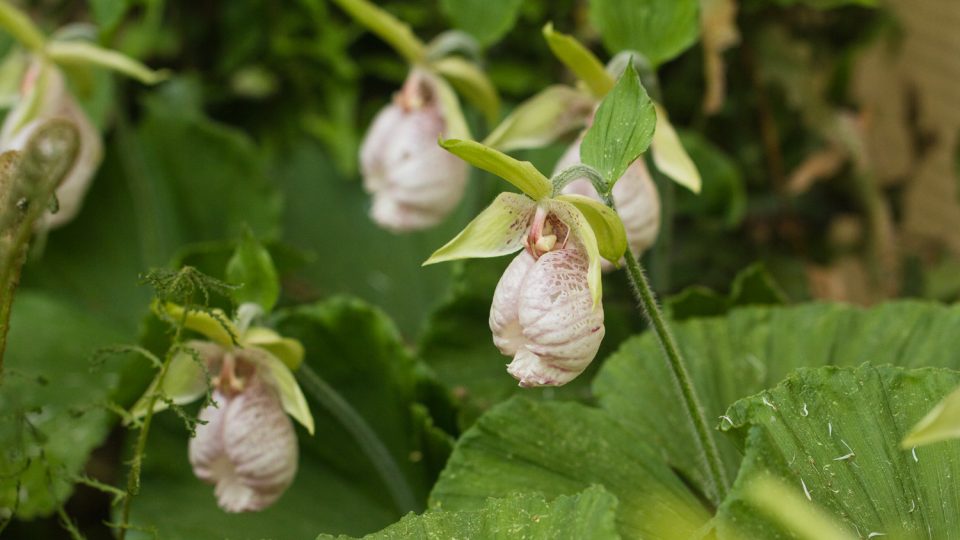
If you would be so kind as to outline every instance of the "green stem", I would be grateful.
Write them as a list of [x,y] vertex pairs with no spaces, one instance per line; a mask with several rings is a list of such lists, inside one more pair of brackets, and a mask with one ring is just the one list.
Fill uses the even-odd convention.
[[418,509],[417,500],[398,464],[373,429],[359,413],[332,387],[305,363],[297,371],[298,377],[309,394],[340,422],[343,427],[347,430],[370,460],[388,489],[398,511],[402,514]]
[[133,456],[131,460],[131,467],[127,480],[126,495],[124,499],[118,537],[119,540],[124,540],[129,526],[129,520],[133,497],[139,492],[141,468],[147,440],[157,402],[160,396],[164,380],[171,362],[178,347],[187,314],[189,310],[185,309],[172,341],[172,345],[168,350],[157,378],[157,391],[152,393],[148,400],[146,412],[138,434]]
[[712,433],[708,426],[704,413],[695,389],[678,347],[671,333],[644,272],[633,253],[628,249],[625,256],[627,270],[636,297],[642,306],[650,325],[654,330],[665,356],[674,383],[680,395],[701,457],[708,467],[709,477],[718,504],[726,498],[729,487],[729,482]]

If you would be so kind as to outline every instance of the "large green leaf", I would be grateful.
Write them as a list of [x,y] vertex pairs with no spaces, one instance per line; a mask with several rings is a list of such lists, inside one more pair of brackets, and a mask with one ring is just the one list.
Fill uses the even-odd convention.
[[738,479],[719,512],[718,529],[720,538],[794,538],[761,515],[744,497],[756,477],[774,474],[795,487],[810,501],[827,510],[858,537],[887,536],[893,538],[960,538],[960,483],[952,480],[960,475],[960,442],[942,443],[912,450],[900,448],[900,442],[915,421],[960,381],[960,373],[943,369],[907,370],[890,366],[876,367],[866,364],[858,368],[829,367],[799,370],[773,389],[735,403],[728,412],[723,429],[738,432],[746,441],[745,456]]
[[[811,304],[787,308],[747,308],[734,311],[724,318],[695,319],[676,324],[673,328],[701,398],[708,420],[719,421],[729,405],[744,397],[775,385],[796,368],[829,365],[857,365],[867,361],[875,365],[890,363],[910,367],[924,366],[959,367],[960,358],[951,353],[960,343],[960,337],[955,330],[960,321],[960,309],[915,302],[897,302],[866,310],[841,305]],[[609,358],[594,382],[594,391],[602,406],[633,431],[659,448],[661,456],[702,490],[705,484],[691,432],[676,426],[686,425],[681,407],[664,407],[679,400],[657,343],[652,335],[642,335],[627,341],[616,355]],[[730,478],[734,476],[742,458],[731,440],[720,437],[718,441]]]
[[514,26],[522,4],[522,0],[441,0],[440,5],[446,15],[456,26],[472,35],[483,45],[488,45],[496,42]]
[[[278,313],[277,328],[283,335],[299,339],[306,348],[305,364],[326,381],[354,410],[378,440],[401,475],[396,479],[412,497],[408,507],[399,507],[392,495],[394,486],[387,486],[366,454],[339,420],[307,393],[317,432],[314,438],[298,427],[301,449],[300,468],[293,486],[274,506],[262,513],[246,515],[227,515],[216,507],[212,488],[194,477],[187,462],[187,436],[173,415],[166,414],[166,428],[151,434],[143,480],[144,492],[133,502],[137,524],[157,527],[162,538],[308,538],[320,532],[357,535],[375,531],[399,519],[405,512],[423,510],[429,489],[448,455],[452,439],[432,423],[435,411],[445,423],[451,423],[452,413],[421,364],[407,352],[394,325],[380,312],[359,301],[341,298]],[[189,514],[172,510],[190,506]]]
[[[511,540],[517,538],[550,540],[561,538],[619,539],[614,521],[617,499],[599,486],[593,486],[578,494],[558,497],[549,503],[538,494],[520,494],[501,499],[488,499],[481,509],[452,512],[433,511],[420,515],[407,515],[399,522],[377,533],[363,537],[370,540],[408,539],[415,538],[466,538]],[[320,535],[317,540],[335,538],[327,535]]]
[[601,484],[618,498],[617,528],[625,538],[689,537],[709,519],[709,514],[661,459],[653,446],[630,430],[626,429],[604,411],[574,403],[536,402],[516,397],[496,407],[483,416],[459,440],[455,451],[431,494],[431,507],[451,511],[482,508],[488,497],[502,497],[518,491],[541,492],[549,498],[578,492],[593,484]]
[[683,52],[697,40],[700,26],[698,0],[633,0],[626,2],[619,0],[590,0],[590,19],[600,32],[606,47],[611,55],[627,49],[641,52],[655,67],[671,59]]
[[15,298],[0,396],[0,510],[16,508],[16,517],[29,518],[50,513],[72,493],[73,478],[81,474],[89,452],[103,442],[116,418],[105,406],[116,391],[125,362],[112,360],[98,369],[92,369],[91,359],[96,349],[122,340],[122,334],[119,330],[89,317],[86,313],[50,296],[21,290]]

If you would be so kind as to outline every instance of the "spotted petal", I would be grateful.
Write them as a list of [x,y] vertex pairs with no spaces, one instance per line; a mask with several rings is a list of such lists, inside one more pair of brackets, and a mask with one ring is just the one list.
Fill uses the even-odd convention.
[[522,242],[531,218],[536,208],[536,203],[529,198],[515,193],[502,193],[454,238],[431,255],[424,265],[459,259],[495,257],[512,253],[522,248]]
[[602,295],[601,268],[601,258],[596,235],[588,220],[580,210],[572,203],[557,199],[549,199],[546,203],[550,212],[555,215],[572,230],[576,237],[582,244],[588,258],[588,270],[587,279],[595,306],[600,302]]

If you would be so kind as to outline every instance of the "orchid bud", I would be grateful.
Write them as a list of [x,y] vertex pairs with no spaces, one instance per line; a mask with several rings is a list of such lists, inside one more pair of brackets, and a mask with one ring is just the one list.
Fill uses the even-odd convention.
[[[614,185],[612,194],[616,208],[625,228],[629,247],[635,255],[639,255],[654,244],[660,227],[660,201],[658,192],[642,159],[635,160]],[[591,183],[585,177],[573,181],[563,188],[563,193],[584,195],[600,200],[599,196]],[[557,163],[555,171],[559,172],[580,162],[580,139],[570,146]],[[609,271],[615,267],[605,259],[602,263],[604,271]]]
[[507,372],[520,381],[521,387],[544,386],[558,386],[568,383],[583,371],[597,354],[604,332],[602,304],[593,300],[587,277],[589,259],[573,239],[556,245],[554,250],[537,255],[538,250],[529,248],[521,252],[506,269],[495,290],[489,321],[495,344],[502,353],[513,358]]
[[442,221],[458,204],[465,188],[468,173],[467,164],[437,145],[438,137],[445,136],[449,128],[437,81],[424,71],[415,69],[409,76],[402,89],[394,98],[393,102],[378,113],[364,139],[360,153],[360,165],[366,191],[374,197],[370,216],[379,225],[396,233],[428,228]]
[[[247,378],[220,379],[213,398],[219,406],[208,406],[200,413],[200,419],[207,422],[197,428],[195,437],[189,442],[189,457],[195,476],[214,485],[219,507],[228,512],[260,511],[274,503],[291,484],[296,474],[298,458],[298,445],[292,422],[285,412],[275,389],[256,376],[255,372]],[[225,364],[233,359],[229,355],[225,359]]]
[[7,116],[0,131],[0,147],[3,151],[22,150],[37,129],[51,119],[64,119],[74,124],[80,135],[80,145],[76,160],[70,170],[55,191],[58,207],[56,213],[47,213],[36,223],[39,229],[49,229],[61,226],[72,220],[80,211],[84,197],[90,186],[103,155],[103,144],[99,133],[68,89],[62,71],[40,59],[33,61],[26,71],[21,87],[20,103]]

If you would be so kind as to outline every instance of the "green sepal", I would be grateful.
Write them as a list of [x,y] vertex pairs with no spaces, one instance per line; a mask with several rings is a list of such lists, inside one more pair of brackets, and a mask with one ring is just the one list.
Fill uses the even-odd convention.
[[271,329],[263,327],[252,327],[244,333],[242,340],[243,347],[256,347],[265,350],[282,361],[291,371],[296,371],[302,363],[305,355],[304,347],[298,340],[284,337]]
[[939,403],[913,427],[901,443],[902,448],[910,448],[950,439],[960,438],[960,388],[952,392]]
[[475,64],[460,57],[449,56],[430,63],[431,67],[438,73],[448,80],[453,87],[468,101],[480,110],[491,125],[498,120],[500,108],[500,97],[495,88],[485,73]]
[[445,124],[444,136],[449,138],[470,140],[472,137],[456,94],[446,80],[431,73],[427,73],[427,78],[431,83],[437,95]]
[[29,16],[15,7],[9,1],[0,1],[0,28],[2,28],[12,35],[18,42],[28,49],[35,51],[41,50],[44,46],[46,42],[46,37],[34,23]]
[[566,85],[552,85],[517,106],[484,140],[484,144],[504,152],[528,148],[538,148],[553,142],[563,135],[582,127],[593,109],[596,100],[588,94]]
[[566,202],[571,204],[577,208],[587,221],[595,234],[599,253],[602,257],[619,267],[620,261],[627,248],[627,238],[624,226],[618,214],[611,208],[592,198],[576,194],[559,195],[555,200]]
[[501,194],[454,238],[435,252],[422,265],[428,265],[446,261],[469,258],[483,258],[500,256],[512,253],[522,248],[523,239],[536,207],[536,203],[523,195],[507,192]]
[[667,112],[661,105],[654,103],[656,114],[656,127],[651,145],[651,151],[654,163],[658,170],[677,183],[695,193],[700,194],[702,182],[699,171],[682,144],[674,128],[670,122]]
[[[171,359],[164,377],[161,391],[163,396],[176,405],[183,405],[194,401],[204,395],[207,389],[207,383],[203,369],[190,352],[180,351]],[[145,416],[148,411],[148,405],[153,396],[158,390],[158,376],[151,383],[143,395],[131,408],[130,413],[133,418],[139,418]],[[214,343],[194,341],[184,344],[186,348],[194,350],[201,359],[222,352],[222,348]],[[170,403],[163,399],[157,399],[154,404],[153,412],[157,412],[167,409]]]
[[614,86],[614,80],[606,71],[604,66],[596,56],[572,36],[553,31],[553,23],[547,23],[543,29],[543,34],[549,47],[555,56],[569,68],[580,80],[584,82],[596,98],[603,98]]
[[143,64],[129,57],[118,52],[100,47],[91,43],[80,41],[50,41],[45,47],[45,52],[48,58],[57,63],[65,66],[74,65],[90,65],[109,69],[131,77],[145,84],[153,85],[168,78],[171,73],[167,70],[152,70]]
[[338,5],[359,23],[378,36],[395,50],[405,59],[412,64],[418,63],[424,58],[425,46],[415,35],[409,26],[374,4],[365,0],[333,0]]
[[534,200],[540,200],[546,197],[551,193],[552,187],[548,179],[533,166],[530,162],[517,160],[497,150],[471,140],[447,139],[438,141],[443,148],[463,159],[476,167],[492,173],[509,182]]
[[161,318],[175,325],[179,325],[182,320],[185,328],[199,333],[220,345],[231,346],[236,345],[239,334],[238,329],[226,314],[220,309],[214,309],[209,311],[187,310],[186,315],[184,307],[170,302],[162,303],[155,300],[152,305],[153,311]]

